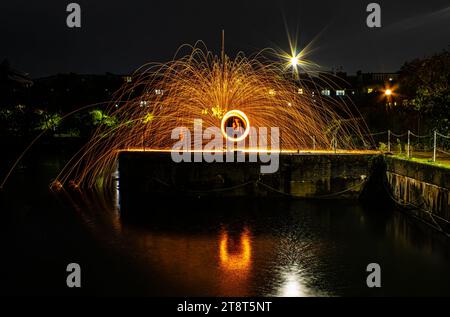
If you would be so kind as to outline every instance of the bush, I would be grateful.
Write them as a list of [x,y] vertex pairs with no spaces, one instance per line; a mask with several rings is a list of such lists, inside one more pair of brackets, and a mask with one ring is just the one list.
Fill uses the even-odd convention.
[[388,148],[386,144],[382,142],[379,142],[378,150],[383,152],[387,152],[388,150]]

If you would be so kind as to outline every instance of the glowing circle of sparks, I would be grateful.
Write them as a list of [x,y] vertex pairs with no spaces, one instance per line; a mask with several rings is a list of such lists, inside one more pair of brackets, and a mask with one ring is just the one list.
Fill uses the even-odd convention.
[[[245,113],[239,110],[231,110],[226,113],[223,117],[221,123],[221,129],[222,133],[225,138],[234,142],[238,142],[243,140],[249,135],[250,129],[250,123],[248,118]],[[228,135],[226,129],[227,129],[226,124],[228,120],[233,117],[237,117],[244,123],[245,129],[241,136],[236,137]]]

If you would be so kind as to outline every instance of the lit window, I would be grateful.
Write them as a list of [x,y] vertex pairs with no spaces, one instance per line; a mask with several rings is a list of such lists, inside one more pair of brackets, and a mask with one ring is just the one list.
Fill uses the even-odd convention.
[[161,89],[155,89],[155,94],[158,95],[163,95],[163,90]]
[[298,89],[298,94],[303,94],[303,89],[301,88]]
[[330,96],[330,90],[329,89],[325,89],[321,91],[321,94],[325,96]]
[[368,95],[369,94],[373,92],[373,88],[368,88],[367,91]]
[[336,90],[336,95],[339,96],[344,96],[345,94],[345,90]]

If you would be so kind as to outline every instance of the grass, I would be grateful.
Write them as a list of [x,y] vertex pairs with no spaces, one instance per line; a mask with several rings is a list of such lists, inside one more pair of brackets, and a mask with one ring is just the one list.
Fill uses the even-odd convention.
[[424,164],[440,167],[448,169],[450,169],[450,163],[444,162],[439,161],[433,162],[431,158],[419,158],[413,157],[409,158],[404,154],[396,154],[391,156],[399,159],[411,161]]

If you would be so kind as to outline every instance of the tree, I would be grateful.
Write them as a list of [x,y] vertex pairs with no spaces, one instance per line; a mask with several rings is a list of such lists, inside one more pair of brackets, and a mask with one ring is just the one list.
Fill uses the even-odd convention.
[[450,111],[450,52],[444,51],[429,57],[414,60],[405,64],[401,69],[400,78],[400,91],[409,101],[407,106],[417,111],[424,120],[430,129],[437,129],[442,133],[448,133],[450,129],[449,115]]
[[49,113],[42,110],[38,111],[37,111],[40,116],[40,121],[37,128],[39,130],[45,130],[50,129],[56,132],[56,128],[59,126],[62,119],[61,115],[60,115],[56,113]]
[[105,114],[102,110],[96,109],[91,111],[90,112],[90,113],[93,125],[97,126],[98,125],[104,125],[108,127],[114,127],[117,123],[117,119],[114,117],[109,116]]

